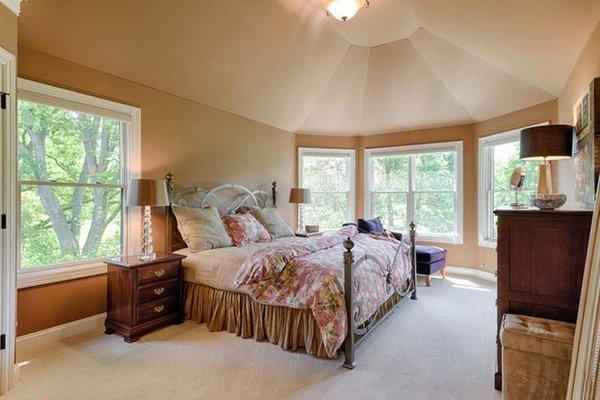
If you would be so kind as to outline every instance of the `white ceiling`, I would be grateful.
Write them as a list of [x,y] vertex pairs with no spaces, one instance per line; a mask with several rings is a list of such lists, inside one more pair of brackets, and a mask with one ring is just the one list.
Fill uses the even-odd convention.
[[324,13],[321,0],[268,0],[270,5],[257,7],[255,2],[244,0],[178,0],[176,8],[171,1],[118,0],[46,0],[24,2],[19,20],[19,44],[220,109],[290,131],[347,135],[381,133],[480,121],[553,99],[559,95],[584,45],[600,18],[600,0],[372,0],[369,8],[360,11],[354,19],[342,24]]

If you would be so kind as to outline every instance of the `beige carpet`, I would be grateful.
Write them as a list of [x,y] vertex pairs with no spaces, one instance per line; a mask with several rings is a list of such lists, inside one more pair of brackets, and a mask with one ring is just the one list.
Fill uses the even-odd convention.
[[437,399],[500,399],[500,395],[493,388],[495,361],[494,331],[495,327],[494,286],[475,278],[452,276],[445,280],[435,279],[431,288],[420,287],[420,299],[403,304],[358,350],[358,366],[352,371],[342,369],[340,360],[321,360],[305,354],[288,352],[268,343],[260,343],[223,332],[209,333],[204,326],[191,322],[163,329],[145,337],[138,343],[127,345],[117,336],[84,335],[64,341],[51,350],[31,360],[23,367],[20,383],[2,400],[23,399],[322,399]]

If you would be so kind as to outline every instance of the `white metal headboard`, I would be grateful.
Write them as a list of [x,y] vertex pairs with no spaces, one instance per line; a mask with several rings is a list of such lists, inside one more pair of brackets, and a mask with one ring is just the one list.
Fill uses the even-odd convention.
[[179,205],[189,207],[201,208],[212,206],[216,207],[221,215],[234,213],[244,206],[266,207],[268,205],[276,206],[276,182],[273,182],[271,196],[268,192],[261,190],[252,190],[242,185],[236,184],[224,184],[211,189],[207,189],[200,187],[189,187],[174,192],[173,187],[173,175],[170,173],[166,175],[167,185],[171,204]]

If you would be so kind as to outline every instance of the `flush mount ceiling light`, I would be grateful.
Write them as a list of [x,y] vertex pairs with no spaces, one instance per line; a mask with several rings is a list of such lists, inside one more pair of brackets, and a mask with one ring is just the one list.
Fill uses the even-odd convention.
[[358,11],[362,8],[366,8],[370,5],[368,0],[325,0],[324,5],[327,12],[337,19],[344,22],[354,17]]

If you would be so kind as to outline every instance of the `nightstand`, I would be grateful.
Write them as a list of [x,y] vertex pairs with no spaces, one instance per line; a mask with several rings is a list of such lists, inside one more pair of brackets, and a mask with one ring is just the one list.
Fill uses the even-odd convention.
[[323,235],[325,233],[321,231],[318,232],[313,232],[301,234],[302,233],[295,233],[295,236],[298,237],[303,237],[307,238],[314,237],[319,237]]
[[182,260],[186,256],[175,254],[157,253],[155,260],[143,261],[139,260],[137,256],[129,256],[113,258],[104,260],[108,266],[107,283],[107,318],[105,322],[105,334],[119,333],[124,336],[126,342],[130,343],[136,341],[145,334],[154,329],[171,324],[177,324],[183,322],[182,302]]

